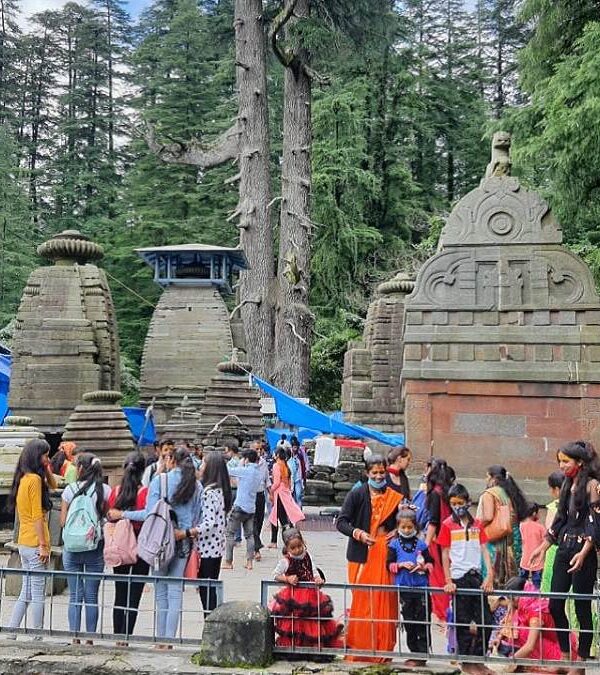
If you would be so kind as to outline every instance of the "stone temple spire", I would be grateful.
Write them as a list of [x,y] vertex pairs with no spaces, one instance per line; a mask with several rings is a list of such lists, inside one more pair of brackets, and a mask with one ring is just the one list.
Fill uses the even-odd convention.
[[30,417],[34,425],[46,434],[61,433],[71,412],[80,402],[84,393],[97,390],[116,390],[120,385],[118,336],[113,302],[105,273],[92,262],[103,258],[103,248],[76,230],[65,230],[39,246],[37,254],[55,264],[37,268],[30,274],[16,318],[9,403],[13,415]]

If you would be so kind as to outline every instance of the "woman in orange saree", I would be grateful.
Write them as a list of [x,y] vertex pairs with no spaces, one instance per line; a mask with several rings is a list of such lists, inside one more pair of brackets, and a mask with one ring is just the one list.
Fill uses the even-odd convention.
[[[373,456],[367,462],[368,483],[348,493],[337,521],[337,529],[349,537],[347,553],[348,567],[348,579],[350,584],[380,585],[390,585],[390,591],[378,590],[353,590],[346,640],[348,649],[367,651],[393,651],[397,640],[398,598],[386,564],[389,533],[395,531],[397,510],[403,496],[386,486],[386,465],[383,457]],[[348,660],[383,662],[390,660],[386,657],[362,656],[347,656]]]

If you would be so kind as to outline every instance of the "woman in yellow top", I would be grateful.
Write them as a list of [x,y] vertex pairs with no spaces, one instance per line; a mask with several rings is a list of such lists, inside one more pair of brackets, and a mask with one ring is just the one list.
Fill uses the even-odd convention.
[[[45,570],[50,556],[50,540],[48,524],[48,513],[51,507],[49,488],[55,488],[56,484],[49,461],[50,445],[43,439],[32,439],[25,444],[18,462],[9,499],[10,506],[15,509],[19,522],[17,543],[23,570]],[[14,607],[9,626],[14,629],[20,626],[30,603],[32,607],[31,621],[26,624],[27,628],[38,629],[43,628],[45,593],[45,577],[36,575],[24,575],[20,595]]]

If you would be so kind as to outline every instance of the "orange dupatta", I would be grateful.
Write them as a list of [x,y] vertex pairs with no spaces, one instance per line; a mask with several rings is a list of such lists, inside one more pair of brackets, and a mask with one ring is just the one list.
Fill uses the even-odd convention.
[[[348,649],[371,651],[393,651],[397,638],[398,598],[396,593],[379,590],[367,591],[353,590],[346,640]],[[350,584],[392,585],[392,578],[387,568],[387,554],[388,544],[386,534],[378,534],[379,529],[383,523],[397,508],[403,496],[388,487],[383,494],[371,496],[372,512],[370,526],[370,535],[375,538],[375,544],[369,547],[367,561],[363,563],[348,562],[348,578]],[[390,659],[384,657],[348,656],[347,660],[356,661],[385,662]]]

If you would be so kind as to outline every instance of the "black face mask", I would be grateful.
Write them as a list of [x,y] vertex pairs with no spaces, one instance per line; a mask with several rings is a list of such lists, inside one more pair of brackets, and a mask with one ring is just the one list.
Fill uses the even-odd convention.
[[466,505],[462,506],[456,506],[451,507],[453,512],[457,517],[461,518],[466,516],[469,512],[469,507]]

